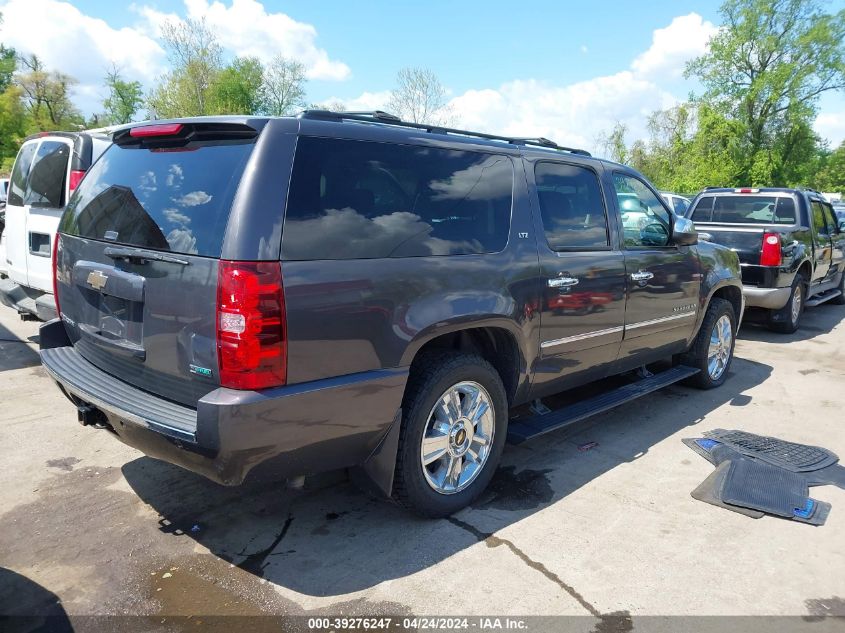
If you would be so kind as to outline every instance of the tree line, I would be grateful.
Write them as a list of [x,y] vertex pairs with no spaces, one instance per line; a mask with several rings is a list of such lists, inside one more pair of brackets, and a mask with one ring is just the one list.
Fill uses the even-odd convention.
[[812,130],[822,94],[845,89],[845,10],[829,15],[816,0],[727,0],[721,7],[722,26],[710,42],[708,52],[688,64],[685,76],[697,79],[703,92],[669,109],[653,112],[647,119],[647,137],[627,143],[628,129],[620,123],[600,136],[599,144],[609,158],[632,165],[662,189],[693,194],[707,186],[807,186],[827,192],[845,192],[845,142],[833,149]]
[[[629,130],[621,123],[600,135],[596,142],[607,157],[634,166],[662,189],[693,193],[706,186],[810,186],[823,191],[845,191],[845,142],[833,149],[812,130],[822,94],[845,89],[845,11],[826,13],[820,0],[726,0],[720,8],[722,26],[711,40],[707,52],[687,65],[686,76],[701,85],[701,93],[671,108],[654,112],[647,119],[647,136],[629,141]],[[254,57],[235,57],[227,61],[215,34],[202,19],[166,23],[160,33],[170,69],[147,94],[139,82],[125,79],[116,65],[105,71],[102,110],[86,119],[71,100],[75,78],[50,69],[35,55],[22,55],[0,43],[0,171],[8,171],[21,140],[30,133],[45,130],[91,128],[143,119],[222,114],[290,115],[305,107],[344,110],[344,103],[308,104],[306,68],[299,61],[278,55],[266,63]],[[386,109],[406,120],[442,125],[455,124],[444,86],[432,71],[422,68],[400,69]]]

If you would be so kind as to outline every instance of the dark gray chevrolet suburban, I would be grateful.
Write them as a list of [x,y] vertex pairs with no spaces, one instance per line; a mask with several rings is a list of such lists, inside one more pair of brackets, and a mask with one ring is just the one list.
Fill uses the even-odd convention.
[[[738,257],[727,248],[699,242],[692,222],[673,216],[652,186],[633,170],[542,139],[510,138],[407,123],[387,114],[308,111],[295,118],[214,117],[140,124],[115,131],[113,144],[87,173],[63,215],[54,252],[55,292],[60,318],[41,327],[42,364],[77,408],[80,422],[107,430],[147,454],[185,467],[224,484],[239,484],[253,469],[289,477],[348,467],[361,480],[425,516],[444,516],[468,505],[490,482],[506,440],[521,442],[682,379],[707,389],[725,381],[743,308]],[[540,399],[609,376],[625,374],[621,386],[552,412]],[[665,369],[654,374],[644,366],[660,361]],[[533,414],[509,415],[530,402]]]

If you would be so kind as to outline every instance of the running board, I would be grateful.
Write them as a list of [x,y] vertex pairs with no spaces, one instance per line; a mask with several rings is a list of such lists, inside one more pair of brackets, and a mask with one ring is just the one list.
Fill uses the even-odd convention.
[[508,441],[513,444],[518,444],[549,432],[558,430],[597,414],[599,414],[697,374],[700,370],[695,368],[680,365],[670,369],[636,381],[613,390],[558,409],[546,414],[514,419],[509,422]]
[[805,306],[810,307],[814,307],[839,296],[843,293],[839,289],[833,289],[835,290],[830,290],[818,295],[816,295],[805,301]]

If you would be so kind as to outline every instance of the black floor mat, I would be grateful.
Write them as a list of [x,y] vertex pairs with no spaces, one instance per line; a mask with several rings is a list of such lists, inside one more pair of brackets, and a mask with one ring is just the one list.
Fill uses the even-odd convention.
[[741,457],[742,455],[727,445],[710,438],[688,438],[681,440],[684,444],[703,457],[712,464],[717,466],[725,461]]
[[845,466],[839,464],[835,464],[819,470],[806,473],[805,474],[809,486],[834,485],[845,490]]
[[808,487],[804,476],[760,461],[743,458],[731,461],[720,496],[725,503],[758,510],[787,518],[793,518],[795,508],[804,508],[808,498]]
[[769,463],[792,472],[802,472],[818,470],[834,464],[838,461],[838,457],[832,452],[824,448],[789,442],[773,437],[763,436],[736,430],[716,429],[705,433],[706,437],[721,442],[741,453]]
[[762,517],[766,514],[761,511],[753,509],[730,505],[723,502],[720,497],[721,491],[723,487],[726,475],[731,465],[730,461],[724,461],[695,489],[691,492],[691,496],[697,500],[741,514],[757,519]]

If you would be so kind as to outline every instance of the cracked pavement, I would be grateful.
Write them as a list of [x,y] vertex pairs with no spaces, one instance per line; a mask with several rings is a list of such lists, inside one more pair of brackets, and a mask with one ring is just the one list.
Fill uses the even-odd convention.
[[[812,495],[834,505],[826,526],[816,528],[770,517],[755,520],[692,500],[689,494],[713,468],[680,442],[712,428],[737,428],[823,446],[845,456],[843,379],[845,375],[845,308],[822,306],[806,311],[804,329],[788,337],[745,325],[730,378],[722,388],[705,393],[677,385],[558,433],[506,450],[501,467],[489,490],[475,505],[446,520],[424,521],[361,492],[337,473],[310,480],[304,490],[289,490],[283,482],[253,481],[240,488],[225,488],[130,449],[105,432],[81,427],[71,406],[41,370],[34,343],[38,323],[20,321],[11,310],[0,306],[0,596],[15,595],[15,610],[46,610],[51,595],[68,615],[131,614],[151,616],[289,614],[398,615],[581,615],[599,624],[614,618],[615,630],[630,630],[629,615],[794,615],[845,614],[845,491],[831,486],[813,488]],[[589,450],[577,449],[590,441],[598,444]],[[20,589],[33,583],[43,592]]]

